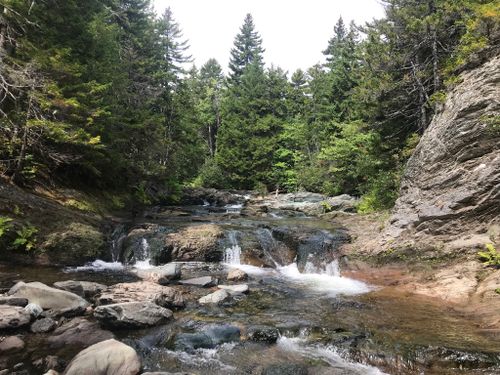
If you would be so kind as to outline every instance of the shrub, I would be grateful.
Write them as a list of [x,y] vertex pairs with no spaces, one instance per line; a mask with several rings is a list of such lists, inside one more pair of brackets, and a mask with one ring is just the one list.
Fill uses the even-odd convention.
[[489,266],[500,267],[500,254],[496,249],[492,243],[489,243],[485,245],[485,251],[481,251],[477,253],[481,261],[485,264]]

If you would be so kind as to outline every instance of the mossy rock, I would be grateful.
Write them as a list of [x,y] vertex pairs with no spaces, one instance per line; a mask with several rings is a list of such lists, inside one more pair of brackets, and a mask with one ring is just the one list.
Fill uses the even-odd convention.
[[65,265],[80,265],[86,262],[94,260],[101,257],[105,248],[105,236],[97,229],[87,224],[75,222],[47,235],[45,240],[41,246],[41,250],[45,252],[50,259],[54,264]]

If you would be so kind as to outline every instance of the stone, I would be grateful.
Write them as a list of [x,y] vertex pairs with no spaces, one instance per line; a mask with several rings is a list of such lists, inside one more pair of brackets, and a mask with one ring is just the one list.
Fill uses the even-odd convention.
[[69,364],[63,374],[64,375],[137,375],[141,368],[141,362],[139,357],[134,349],[114,339],[110,339],[93,345],[78,353]]
[[466,233],[485,233],[489,226],[500,223],[500,131],[494,129],[494,119],[500,115],[500,105],[498,99],[500,95],[500,68],[500,56],[496,56],[478,68],[462,73],[459,78],[460,82],[447,94],[445,103],[436,113],[407,164],[402,177],[399,197],[395,205],[386,234],[389,239],[398,238],[404,231],[436,235],[462,235]]
[[218,285],[218,288],[221,289],[226,290],[230,295],[243,294],[247,293],[249,292],[249,288],[247,284],[240,284],[238,285]]
[[143,282],[125,283],[116,284],[107,288],[97,299],[97,304],[102,305],[130,302],[150,302],[169,309],[179,309],[185,307],[185,302],[182,293],[171,287],[164,286],[151,282],[141,281]]
[[0,305],[4,305],[17,306],[24,307],[29,303],[27,299],[26,298],[14,297],[7,297],[3,296],[1,297],[0,298]]
[[239,269],[234,269],[229,272],[227,278],[228,281],[243,281],[248,279],[248,274],[245,272]]
[[295,364],[286,363],[282,364],[274,364],[266,367],[262,373],[262,375],[308,375],[308,370],[307,366],[303,365]]
[[189,352],[199,348],[204,348],[208,349],[213,348],[220,344],[240,341],[240,330],[238,327],[230,325],[216,325],[205,327],[202,331],[193,333],[182,333],[178,334],[175,340],[175,349],[177,350]]
[[109,305],[99,306],[94,310],[94,315],[102,324],[116,328],[141,328],[159,325],[165,323],[174,317],[172,311],[150,302],[129,302],[127,303],[122,303]]
[[62,359],[56,356],[50,355],[43,358],[40,358],[32,362],[33,366],[39,370],[40,372],[44,372],[49,373],[52,371],[57,374],[62,371],[63,371],[66,366],[66,362]]
[[64,290],[78,295],[85,298],[92,298],[96,295],[100,293],[107,288],[107,286],[99,283],[86,281],[80,281],[68,280],[66,281],[60,281],[53,284],[56,288]]
[[44,319],[37,320],[31,325],[30,330],[34,333],[45,333],[53,331],[56,327],[57,326],[57,322],[50,318],[42,318]]
[[29,324],[31,320],[31,316],[23,307],[4,305],[0,305],[0,329],[7,329],[18,328]]
[[8,291],[9,296],[27,298],[30,304],[34,303],[39,305],[45,311],[48,316],[58,317],[59,316],[74,316],[83,314],[90,304],[85,300],[76,294],[50,287],[40,282],[31,282],[29,283],[19,282]]
[[50,348],[59,349],[57,348],[70,347],[85,348],[96,343],[114,338],[114,335],[109,331],[101,329],[97,322],[91,322],[84,318],[79,317],[69,321],[56,328],[52,336],[48,338],[48,343]]
[[223,237],[224,233],[222,229],[218,226],[213,224],[203,224],[201,225],[195,225],[184,228],[177,232],[168,234],[165,240],[165,250],[170,256],[171,260],[182,261],[218,261],[222,260],[223,254],[223,249],[219,247],[219,240]]
[[205,288],[212,287],[217,285],[218,281],[215,277],[209,276],[203,276],[205,277],[201,277],[184,280],[179,281],[180,284],[184,285],[201,287]]
[[0,353],[2,353],[18,351],[22,350],[25,346],[25,345],[24,341],[20,338],[16,336],[9,336],[0,341]]
[[135,271],[138,277],[145,281],[153,282],[157,283],[161,285],[166,285],[172,282],[172,281],[180,279],[181,275],[181,265],[174,263],[171,263],[161,266],[154,267],[149,269],[139,269]]
[[230,294],[225,290],[221,289],[214,292],[201,298],[197,301],[201,304],[219,304],[229,298]]
[[263,342],[271,344],[276,343],[280,335],[279,330],[275,328],[266,326],[252,326],[247,331],[247,335],[249,340],[257,342]]
[[30,303],[24,308],[32,317],[36,319],[37,318],[43,313],[43,311],[42,307],[35,303]]

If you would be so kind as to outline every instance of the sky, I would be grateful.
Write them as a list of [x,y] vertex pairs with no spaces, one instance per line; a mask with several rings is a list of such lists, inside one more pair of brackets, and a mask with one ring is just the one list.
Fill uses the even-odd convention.
[[215,58],[227,72],[230,50],[236,36],[247,12],[252,14],[256,28],[263,40],[263,46],[266,50],[264,57],[267,66],[274,64],[291,73],[299,68],[304,70],[325,59],[322,53],[333,33],[333,27],[341,15],[347,25],[353,19],[358,25],[384,15],[380,0],[153,0],[156,12],[161,13],[168,5],[172,9],[174,17],[183,30],[184,38],[189,40],[190,47],[189,52],[194,58],[194,62],[199,68],[210,58]]

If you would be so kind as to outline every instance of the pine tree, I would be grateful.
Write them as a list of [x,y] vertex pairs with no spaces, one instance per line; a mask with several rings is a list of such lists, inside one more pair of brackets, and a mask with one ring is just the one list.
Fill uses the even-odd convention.
[[239,34],[236,35],[234,42],[234,46],[231,50],[230,54],[231,54],[229,65],[230,73],[230,79],[236,82],[243,73],[245,68],[250,64],[254,62],[262,66],[263,64],[263,54],[265,51],[262,46],[262,39],[259,34],[255,29],[253,18],[251,14],[247,14],[241,27]]

